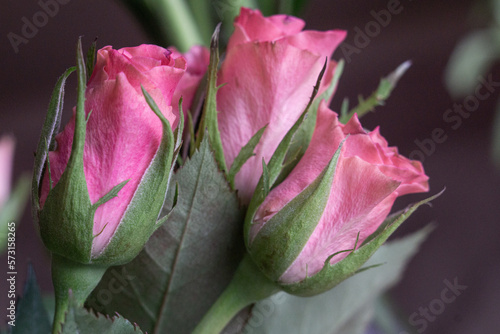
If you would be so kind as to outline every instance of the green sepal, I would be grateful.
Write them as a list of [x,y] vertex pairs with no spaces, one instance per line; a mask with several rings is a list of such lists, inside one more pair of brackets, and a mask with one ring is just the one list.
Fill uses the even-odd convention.
[[[176,147],[176,142],[169,122],[161,112],[158,106],[148,92],[142,86],[142,91],[148,104],[162,122],[163,132],[161,143],[156,153],[137,188],[132,199],[123,216],[121,221],[109,243],[101,254],[95,255],[93,259],[94,263],[110,264],[115,265],[124,264],[130,261],[141,251],[145,244],[157,227],[157,220],[164,203],[172,170],[172,165],[174,161],[174,151]],[[178,132],[177,138],[179,141],[181,136]]]
[[95,203],[92,205],[94,212],[98,207],[112,199],[118,196],[118,192],[131,180],[126,180],[115,186]]
[[337,164],[345,139],[339,146],[329,163],[318,177],[306,188],[263,225],[253,240],[249,245],[248,250],[252,258],[265,275],[276,283],[284,272],[289,268],[299,255],[315,230],[322,216],[330,194]]
[[351,276],[369,268],[361,268],[364,263],[375,253],[390,236],[418,207],[435,199],[443,193],[444,190],[437,194],[410,206],[404,210],[388,217],[379,229],[367,238],[368,242],[365,241],[357,250],[347,250],[351,252],[346,258],[332,265],[329,263],[331,256],[326,260],[322,270],[310,277],[306,277],[303,281],[292,284],[282,285],[282,289],[286,292],[294,295],[303,296],[312,296],[329,290]]
[[360,118],[369,112],[374,111],[375,107],[384,105],[386,99],[387,100],[400,79],[412,64],[409,60],[400,65],[392,72],[388,76],[381,79],[378,87],[366,100],[361,96],[358,97],[358,105],[346,114],[345,110],[341,113],[340,122],[346,124],[355,113]]
[[219,42],[220,22],[216,28],[213,34],[210,47],[210,61],[207,73],[208,81],[205,102],[196,140],[196,148],[199,148],[204,136],[208,134],[210,141],[211,148],[214,150],[214,155],[220,169],[226,174],[228,171],[224,155],[218,124],[216,95],[219,88],[217,85],[217,75],[219,60]]
[[[290,147],[293,139],[298,129],[304,121],[310,110],[319,89],[320,84],[326,69],[326,61],[319,75],[308,104],[303,112],[295,123],[286,134],[276,149],[267,165],[267,171],[266,175],[262,175],[257,185],[247,210],[244,226],[244,236],[245,244],[248,248],[248,234],[255,214],[259,206],[263,203],[269,191],[278,180],[285,166],[284,164],[286,156],[290,154]],[[265,179],[266,186],[264,186],[264,177]]]
[[[93,238],[93,221],[94,211],[91,203],[85,178],[83,159],[86,128],[85,108],[86,71],[82,51],[80,38],[77,45],[77,79],[78,83],[77,96],[77,103],[75,119],[75,126],[71,154],[66,168],[57,184],[49,192],[43,208],[40,213],[40,234],[45,245],[50,251],[64,256],[74,261],[82,263],[90,263]],[[41,143],[48,141],[42,133]],[[60,111],[56,106],[54,113]],[[49,117],[54,117],[49,110]],[[62,105],[62,99],[58,104]]]
[[174,194],[172,207],[170,209],[163,217],[158,219],[156,223],[156,228],[158,228],[162,225],[168,220],[175,208],[177,204],[179,195],[179,186],[176,182]]
[[290,146],[289,152],[285,160],[284,167],[276,182],[281,183],[301,159],[307,149],[312,138],[316,123],[318,109],[321,102],[330,100],[337,86],[344,69],[344,60],[340,60],[336,66],[333,78],[328,87],[323,93],[315,98],[309,109],[308,115],[297,131]]
[[235,177],[238,172],[248,159],[255,155],[254,152],[255,147],[257,146],[263,134],[267,127],[266,125],[255,133],[245,146],[241,149],[239,153],[234,160],[229,170],[228,175],[228,179],[232,189],[235,190]]
[[77,68],[71,67],[63,73],[63,74],[58,80],[53,91],[38,144],[35,159],[31,190],[32,210],[32,214],[36,227],[38,228],[40,205],[39,193],[41,180],[46,163],[48,160],[48,154],[49,150],[53,149],[55,145],[55,135],[58,133],[60,125],[64,98],[64,89],[66,81],[70,74]]
[[87,81],[89,80],[93,72],[96,60],[97,39],[96,37],[91,45],[91,46],[88,51],[86,57],[86,65]]

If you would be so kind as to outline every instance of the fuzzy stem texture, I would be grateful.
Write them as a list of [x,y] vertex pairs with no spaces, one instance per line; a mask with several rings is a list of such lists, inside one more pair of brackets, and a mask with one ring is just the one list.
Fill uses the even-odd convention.
[[52,253],[52,278],[54,289],[56,305],[55,310],[52,334],[56,334],[60,333],[69,307],[70,289],[72,298],[77,304],[82,306],[86,299],[99,282],[107,269],[107,266],[98,266],[78,263],[56,254]]

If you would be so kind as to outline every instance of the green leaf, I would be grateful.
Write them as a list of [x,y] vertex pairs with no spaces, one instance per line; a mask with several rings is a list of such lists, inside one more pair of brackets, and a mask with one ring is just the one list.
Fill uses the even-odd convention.
[[228,171],[225,159],[218,125],[216,95],[219,88],[217,85],[217,75],[219,60],[219,40],[220,24],[218,24],[214,32],[212,38],[210,50],[210,64],[207,72],[208,78],[206,97],[203,112],[198,131],[198,135],[196,139],[196,147],[199,147],[205,135],[208,134],[211,146],[214,151],[215,157],[216,160],[220,169],[226,173]]
[[39,188],[43,172],[48,155],[49,150],[53,149],[55,145],[55,136],[59,130],[63,108],[65,83],[70,74],[75,71],[75,67],[72,67],[65,71],[65,72],[58,80],[54,89],[49,105],[35,155],[35,159],[32,183],[32,215],[35,221],[35,226],[38,226],[38,215],[40,207],[39,194]]
[[306,188],[286,205],[268,221],[264,224],[252,242],[247,248],[252,258],[260,269],[273,281],[277,281],[296,259],[304,247],[319,222],[328,201],[337,164],[344,141],[343,141],[330,161],[319,176]]
[[411,61],[406,61],[399,66],[392,72],[388,76],[381,79],[378,87],[366,100],[361,96],[359,96],[358,105],[346,114],[344,111],[341,113],[340,122],[346,124],[354,114],[357,114],[358,118],[360,118],[369,112],[374,110],[376,106],[384,105],[386,99],[387,100],[400,79],[411,65]]
[[100,315],[96,315],[88,311],[81,307],[70,297],[69,307],[65,321],[62,326],[62,330],[61,334],[93,334],[97,333],[102,334],[139,334],[143,333],[136,325],[118,315],[111,317],[107,317]]
[[242,148],[237,156],[234,160],[232,164],[228,173],[228,179],[232,189],[236,189],[235,188],[234,180],[236,175],[248,159],[255,155],[254,152],[255,147],[257,146],[264,132],[268,125],[266,125],[254,134],[247,144]]
[[[243,255],[243,244],[241,240],[243,214],[239,209],[236,195],[230,189],[223,174],[219,170],[206,138],[198,150],[174,176],[172,182],[177,183],[179,188],[178,202],[168,219],[153,235],[137,258],[127,265],[109,270],[86,303],[99,312],[110,314],[117,312],[140,325],[142,329],[150,333],[190,333],[230,281]],[[170,211],[175,197],[175,189],[170,189],[164,208],[163,215]]]
[[283,286],[283,290],[296,295],[305,296],[311,296],[328,290],[334,287],[349,277],[359,272],[362,266],[389,237],[418,207],[435,199],[442,194],[443,191],[426,199],[414,204],[398,214],[390,216],[383,225],[385,228],[379,229],[370,236],[368,242],[363,243],[363,245],[354,251],[351,251],[349,255],[341,261],[330,266],[329,259],[326,260],[323,269],[314,275],[303,280],[297,283]]
[[380,247],[370,259],[366,262],[365,266],[382,265],[360,273],[344,281],[331,290],[317,296],[305,298],[293,296],[282,292],[258,303],[253,308],[252,316],[243,333],[276,334],[301,333],[318,334],[330,333],[335,334],[352,334],[361,333],[358,325],[365,324],[367,319],[362,316],[371,313],[370,309],[377,297],[398,282],[407,264],[417,251],[432,229],[428,226],[417,232],[398,240],[390,242]]
[[11,334],[46,334],[51,332],[51,325],[48,314],[44,306],[34,271],[30,263],[28,266],[28,271],[22,297],[18,301],[16,315],[15,326],[11,327]]

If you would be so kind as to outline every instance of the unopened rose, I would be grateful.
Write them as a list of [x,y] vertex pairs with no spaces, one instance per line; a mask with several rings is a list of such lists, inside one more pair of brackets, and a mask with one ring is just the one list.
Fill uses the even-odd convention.
[[[370,132],[364,130],[356,115],[345,125],[339,123],[337,114],[331,111],[323,101],[318,111],[318,120],[312,140],[305,154],[297,165],[284,181],[272,190],[257,211],[249,227],[248,246],[250,254],[276,254],[288,247],[287,256],[258,256],[253,260],[273,279],[282,284],[294,284],[313,276],[323,268],[328,258],[334,255],[328,262],[334,264],[345,258],[350,253],[341,251],[352,250],[359,234],[358,246],[379,227],[388,215],[396,198],[405,194],[429,191],[428,179],[420,162],[410,160],[400,155],[396,147],[389,147],[387,142],[380,134],[378,128]],[[325,209],[308,208],[310,214],[296,220],[295,224],[312,224],[313,228],[309,235],[299,235],[286,231],[277,240],[283,244],[278,245],[266,243],[267,237],[272,236],[281,224],[290,222],[280,221],[279,213],[283,210],[289,210],[304,209],[291,207],[291,202],[317,180],[331,160],[343,140],[345,140],[338,159],[330,189],[326,191],[327,199]],[[266,247],[265,252],[261,252],[261,247]]]
[[[255,156],[250,158],[235,177],[235,183],[240,196],[244,202],[248,202],[262,173],[262,158],[267,163],[280,142],[307,106],[314,86],[326,59],[330,58],[333,52],[345,36],[345,32],[336,30],[323,32],[315,31],[302,31],[305,22],[295,17],[284,15],[277,15],[266,18],[257,10],[242,8],[234,24],[235,30],[229,41],[225,59],[220,70],[218,83],[224,86],[218,91],[217,100],[219,128],[227,164],[229,167],[242,148],[256,132],[266,125],[268,125],[255,151]],[[319,93],[320,95],[332,81],[336,62],[330,61]]]
[[[154,182],[140,189],[141,185],[162,173],[163,180],[170,174],[170,161],[152,174],[152,161],[158,154],[163,135],[162,122],[146,102],[141,86],[150,94],[174,130],[179,122],[178,101],[173,100],[173,95],[186,69],[186,59],[163,48],[151,44],[115,50],[108,46],[98,51],[96,66],[85,90],[85,113],[88,118],[83,157],[83,167],[86,189],[79,189],[78,193],[66,193],[57,185],[64,172],[72,151],[73,135],[75,131],[75,115],[56,138],[57,144],[55,151],[49,153],[50,175],[46,167],[40,194],[40,231],[45,243],[50,250],[79,262],[101,261],[104,257],[106,263],[126,262],[138,253],[153,231],[164,200],[167,182]],[[118,191],[117,196],[96,207],[96,203],[114,187],[126,181],[128,182]],[[63,208],[69,212],[57,212],[58,205],[70,205]],[[92,206],[81,208],[89,199]],[[65,204],[73,197],[78,197],[70,204]],[[48,183],[52,180],[52,190]]]

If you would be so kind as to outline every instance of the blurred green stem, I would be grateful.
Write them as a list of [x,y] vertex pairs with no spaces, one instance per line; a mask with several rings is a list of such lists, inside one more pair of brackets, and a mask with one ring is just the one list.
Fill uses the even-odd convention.
[[271,296],[280,291],[279,287],[269,280],[257,267],[248,254],[243,259],[232,280],[228,286],[195,329],[192,334],[219,334],[237,313],[245,307],[260,300]]
[[181,52],[186,52],[194,45],[203,45],[203,39],[196,23],[196,21],[186,1],[182,0],[145,0],[150,8],[157,11],[160,18],[160,24],[164,35],[168,36],[172,43]]
[[71,290],[72,297],[79,306],[83,306],[85,301],[88,296],[97,285],[106,271],[107,267],[93,265],[89,265],[78,263],[54,253],[52,255],[52,277],[56,306],[54,315],[53,330],[52,334],[57,334],[61,332],[62,326],[64,322],[69,305],[69,291]]
[[210,5],[210,1],[204,0],[189,0],[190,7],[193,13],[194,18],[196,21],[202,38],[205,45],[209,45],[211,38],[212,33],[215,27],[215,23],[212,16],[212,9]]

